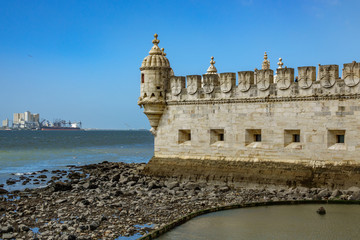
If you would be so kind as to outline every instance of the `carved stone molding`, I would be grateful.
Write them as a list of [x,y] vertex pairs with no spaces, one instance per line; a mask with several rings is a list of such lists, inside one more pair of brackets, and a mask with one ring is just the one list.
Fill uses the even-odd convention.
[[345,95],[337,94],[332,95],[316,96],[309,96],[287,97],[278,97],[256,98],[250,98],[236,99],[232,98],[228,99],[208,99],[204,100],[200,99],[196,100],[187,100],[183,101],[169,100],[167,102],[168,105],[185,105],[208,104],[221,104],[242,103],[246,103],[269,102],[279,102],[302,101],[318,101],[323,100],[356,99],[360,99],[360,94],[349,94]]
[[219,82],[218,78],[219,78],[217,74],[204,74],[203,76],[203,80],[202,84],[204,91],[204,92],[208,94],[213,92],[216,86],[219,86]]
[[352,87],[356,86],[360,81],[360,62],[352,61],[354,62],[350,63],[344,64],[343,73],[343,77],[344,81],[347,86]]
[[254,72],[252,71],[240,71],[242,72],[238,72],[239,81],[238,88],[241,90],[239,91],[245,92],[249,90],[252,84],[254,84]]
[[236,74],[234,73],[221,73],[220,76],[220,88],[222,92],[226,93],[230,92],[232,88],[236,85]]
[[185,78],[187,78],[187,93],[191,95],[195,94],[201,86],[201,75],[189,75]]
[[339,78],[339,74],[338,65],[320,65],[319,63],[319,78],[321,86],[325,88],[329,88],[333,86],[338,78]]
[[262,91],[264,91],[268,89],[273,82],[273,70],[269,69],[266,69],[262,70],[258,70],[256,71],[257,75],[257,80],[256,85],[257,83],[257,88]]
[[182,91],[183,88],[185,88],[185,77],[179,76],[172,76],[170,79],[170,81],[171,93],[175,96],[179,95]]
[[299,86],[303,89],[306,89],[311,87],[314,81],[316,81],[316,67],[312,66],[306,66],[302,67],[298,67],[298,73],[299,77],[298,78],[298,82]]
[[294,81],[294,69],[292,68],[280,68],[276,70],[277,74],[277,85],[279,89],[284,90],[288,89]]

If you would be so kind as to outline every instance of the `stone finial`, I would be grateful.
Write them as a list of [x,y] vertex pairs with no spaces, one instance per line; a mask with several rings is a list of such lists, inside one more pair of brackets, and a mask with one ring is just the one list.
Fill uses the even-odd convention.
[[161,50],[163,54],[163,56],[166,56],[166,53],[164,52],[164,48],[161,48]]
[[154,40],[151,42],[155,45],[158,45],[160,41],[160,40],[157,39],[158,35],[158,34],[155,33],[154,36]]
[[283,64],[282,59],[283,58],[279,58],[279,62],[276,64],[278,65],[278,69],[282,69]]
[[214,65],[215,63],[214,58],[212,55],[209,68],[207,70],[207,74],[217,74],[217,70],[215,66]]
[[262,64],[262,68],[263,70],[270,69],[270,61],[268,59],[267,52],[265,52],[264,55],[264,60]]
[[154,36],[154,40],[152,42],[154,45],[151,49],[149,53],[151,55],[163,55],[163,53],[159,47],[158,46],[159,42],[160,44],[160,40],[157,39],[158,35],[158,34],[155,33]]

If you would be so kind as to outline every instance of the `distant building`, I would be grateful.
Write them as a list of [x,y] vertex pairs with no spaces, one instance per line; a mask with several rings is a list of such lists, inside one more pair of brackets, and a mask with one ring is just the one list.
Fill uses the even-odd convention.
[[8,118],[2,121],[2,127],[4,128],[8,128],[9,126],[9,119]]
[[13,128],[28,129],[34,129],[39,128],[40,125],[39,120],[39,114],[31,114],[31,112],[29,111],[24,112],[26,113],[14,113],[13,118]]

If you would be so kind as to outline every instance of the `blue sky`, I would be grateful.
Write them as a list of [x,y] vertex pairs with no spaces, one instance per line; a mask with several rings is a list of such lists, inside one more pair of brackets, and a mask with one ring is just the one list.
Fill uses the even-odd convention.
[[210,57],[214,55],[218,72],[235,72],[260,68],[264,51],[268,52],[271,68],[275,69],[279,57],[283,58],[284,65],[295,68],[299,66],[316,66],[320,64],[338,64],[341,71],[343,62],[360,61],[360,29],[360,1],[354,0],[343,1],[337,0],[277,0],[199,1],[195,0],[169,1],[102,0],[70,1],[39,0],[35,1],[0,0],[0,119],[11,118],[13,113],[29,111],[39,113],[41,118],[52,120],[58,118],[76,121],[81,120],[85,128],[120,129],[129,129],[150,128],[147,118],[136,104],[139,93],[140,72],[139,67],[151,48],[154,33],[159,33],[160,47],[164,47],[171,65],[176,75],[204,74],[209,65]]

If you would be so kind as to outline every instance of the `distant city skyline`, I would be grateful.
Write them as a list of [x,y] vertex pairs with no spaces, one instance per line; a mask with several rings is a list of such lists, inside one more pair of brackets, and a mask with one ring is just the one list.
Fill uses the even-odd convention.
[[114,129],[150,129],[149,122],[137,104],[140,90],[140,66],[143,58],[147,56],[151,47],[154,33],[159,35],[160,47],[164,48],[175,74],[181,76],[196,74],[204,74],[209,66],[210,57],[214,56],[218,72],[236,72],[261,68],[264,52],[267,52],[270,62],[270,68],[275,70],[280,56],[285,66],[295,68],[302,66],[318,66],[318,64],[338,64],[341,74],[342,64],[360,60],[359,27],[360,17],[358,13],[360,2],[355,0],[343,1],[337,0],[267,1],[263,0],[209,1],[186,0],[182,1],[54,1],[43,0],[35,1],[14,0],[0,2],[0,121],[13,118],[13,114],[27,111],[40,114],[40,118],[51,120],[60,119],[83,122],[83,128]]

